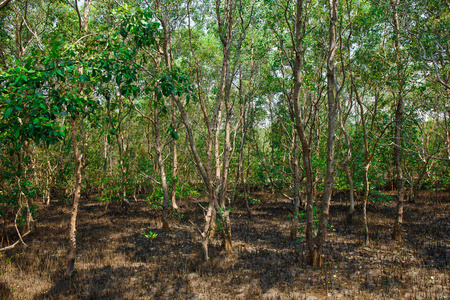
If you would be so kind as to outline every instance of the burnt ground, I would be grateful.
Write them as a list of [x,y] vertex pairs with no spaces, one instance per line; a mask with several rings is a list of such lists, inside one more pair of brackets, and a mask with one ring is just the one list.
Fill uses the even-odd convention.
[[[368,247],[362,244],[361,216],[357,215],[352,225],[345,224],[347,204],[336,200],[332,205],[332,228],[327,237],[323,267],[315,268],[306,265],[306,246],[303,240],[289,241],[290,228],[289,217],[291,206],[288,200],[260,192],[252,196],[261,200],[260,204],[253,206],[253,219],[248,218],[242,205],[232,210],[234,252],[230,254],[220,252],[220,239],[214,238],[210,249],[211,261],[202,264],[198,230],[193,224],[202,226],[202,208],[194,201],[187,199],[181,202],[181,215],[172,217],[171,232],[161,232],[160,213],[144,201],[132,202],[132,212],[124,215],[112,204],[106,212],[103,204],[92,201],[82,203],[78,221],[78,254],[76,264],[77,272],[70,278],[63,275],[65,267],[68,242],[68,227],[70,216],[70,206],[61,202],[40,208],[36,230],[24,239],[28,246],[21,245],[0,254],[0,299],[449,299],[450,287],[450,194],[423,193],[405,208],[403,239],[401,243],[390,241],[394,212],[394,204],[370,203],[368,207],[371,242]],[[145,231],[155,232],[157,237],[147,239],[141,234]]]

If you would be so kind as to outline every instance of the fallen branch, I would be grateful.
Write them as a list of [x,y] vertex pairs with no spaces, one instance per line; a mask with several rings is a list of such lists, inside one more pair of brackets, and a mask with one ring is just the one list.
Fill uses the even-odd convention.
[[[13,248],[22,241],[23,244],[23,242],[22,238],[26,236],[30,233],[31,233],[31,230],[30,230],[24,234],[22,234],[19,240],[18,240],[13,244],[12,245],[1,248],[0,247],[0,252],[3,251],[5,251]],[[26,245],[25,242],[24,245]]]

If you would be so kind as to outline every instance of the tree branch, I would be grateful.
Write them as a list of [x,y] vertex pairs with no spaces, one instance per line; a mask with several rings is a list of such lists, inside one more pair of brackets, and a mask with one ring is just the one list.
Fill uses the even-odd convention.
[[10,2],[12,1],[10,0],[5,0],[1,2],[0,3],[0,10],[6,7],[9,3]]

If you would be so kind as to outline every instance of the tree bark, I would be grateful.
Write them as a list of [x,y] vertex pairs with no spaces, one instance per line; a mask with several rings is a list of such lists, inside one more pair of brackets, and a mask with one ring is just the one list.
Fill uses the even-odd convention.
[[162,155],[162,151],[160,134],[159,121],[159,113],[158,104],[156,104],[154,110],[154,119],[153,126],[154,124],[155,145],[155,149],[157,156],[157,160],[161,178],[161,185],[163,192],[163,216],[162,220],[163,224],[163,230],[168,232],[169,228],[168,218],[169,212],[168,213],[169,206],[169,202],[170,200],[168,191],[167,180],[164,163]]
[[399,81],[399,88],[397,96],[397,102],[395,114],[394,158],[394,162],[396,170],[397,184],[397,194],[398,192],[396,211],[396,216],[392,236],[392,240],[401,241],[401,226],[403,222],[404,192],[405,181],[403,177],[402,162],[402,152],[401,148],[402,140],[402,128],[404,105],[403,93],[404,83],[401,63],[399,37],[399,29],[398,10],[399,0],[391,0],[391,4],[393,15],[394,37],[394,48],[396,55],[397,73],[397,77]]
[[347,162],[347,164],[344,164],[344,170],[346,174],[349,184],[349,199],[350,203],[349,210],[347,218],[347,221],[350,225],[353,221],[353,217],[355,210],[354,191],[354,186],[353,181]]
[[[173,209],[176,210],[179,208],[176,199],[176,188],[178,181],[177,177],[178,175],[178,157],[177,146],[177,142],[175,139],[173,142],[173,160],[172,185],[171,204]],[[176,119],[173,115],[172,119],[172,123],[175,124]],[[176,127],[175,129],[174,128],[175,132],[177,131]]]
[[297,236],[298,229],[299,223],[299,217],[301,201],[300,200],[300,174],[299,161],[300,157],[299,140],[298,135],[296,131],[294,131],[294,137],[293,141],[294,145],[293,158],[293,167],[294,199],[294,203],[293,219],[292,226],[290,234],[290,239],[295,240]]
[[78,125],[77,124],[77,118],[75,115],[72,119],[72,144],[76,166],[75,167],[75,188],[73,204],[71,216],[69,236],[69,246],[68,263],[67,267],[66,274],[71,276],[75,271],[76,247],[77,247],[76,232],[76,224],[81,188],[81,181],[82,177],[81,175],[82,161],[81,163],[82,156],[79,150],[77,138]]
[[317,237],[314,250],[317,252],[314,256],[319,258],[318,264],[321,265],[321,259],[322,249],[327,231],[327,227],[329,215],[329,209],[334,183],[334,169],[335,161],[334,157],[335,139],[336,121],[337,109],[335,93],[335,53],[337,46],[336,26],[337,20],[337,0],[329,0],[330,17],[329,38],[329,50],[327,62],[327,87],[328,109],[328,124],[326,173],[324,187],[321,200],[322,210]]

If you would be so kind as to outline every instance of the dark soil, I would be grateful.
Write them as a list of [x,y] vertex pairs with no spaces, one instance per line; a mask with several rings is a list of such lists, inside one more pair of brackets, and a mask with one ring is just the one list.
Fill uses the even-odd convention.
[[[332,215],[330,232],[327,237],[323,267],[313,268],[306,265],[306,246],[302,238],[293,241],[289,240],[291,226],[289,220],[291,205],[288,200],[261,192],[252,195],[262,201],[253,207],[253,220],[247,217],[244,204],[232,211],[234,253],[221,253],[219,238],[213,238],[210,252],[212,259],[206,263],[201,262],[200,237],[197,227],[202,225],[202,208],[195,201],[187,199],[181,203],[181,215],[173,215],[170,232],[161,232],[160,211],[153,209],[144,201],[133,202],[131,212],[127,214],[121,213],[118,206],[111,205],[106,212],[103,204],[91,201],[82,203],[78,221],[78,254],[76,264],[77,271],[71,278],[64,276],[68,243],[69,205],[55,202],[48,207],[41,206],[36,229],[24,239],[28,246],[21,245],[11,250],[0,252],[0,299],[327,299],[448,299],[450,291],[449,263],[450,259],[450,194],[423,193],[405,208],[403,240],[400,244],[390,240],[394,214],[394,204],[370,203],[368,207],[371,242],[368,247],[362,244],[361,215],[357,214],[352,225],[345,224],[348,204],[334,201],[331,209]],[[150,231],[157,233],[157,237],[147,239],[141,233]]]

